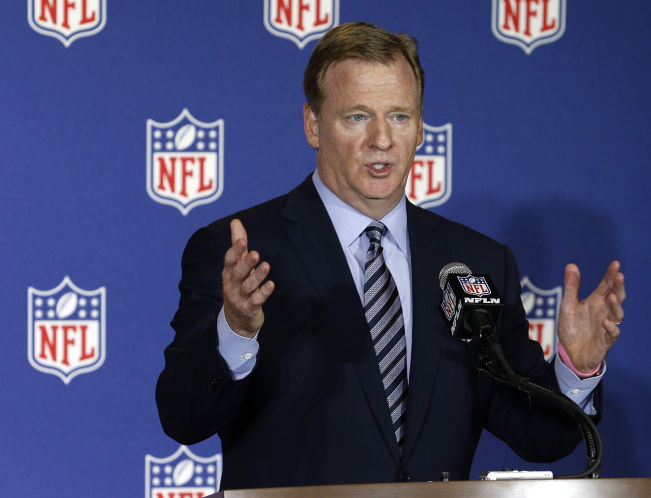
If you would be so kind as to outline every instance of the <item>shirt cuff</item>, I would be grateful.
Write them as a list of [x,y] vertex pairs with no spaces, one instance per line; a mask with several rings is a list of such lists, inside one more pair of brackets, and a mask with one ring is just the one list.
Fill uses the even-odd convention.
[[239,380],[244,378],[250,374],[255,366],[259,345],[256,339],[258,333],[251,339],[238,335],[231,328],[226,321],[223,306],[217,319],[218,348],[220,354],[224,359],[230,370],[231,374],[233,380]]
[[592,394],[594,390],[598,385],[606,371],[606,361],[602,362],[601,374],[588,378],[582,379],[572,372],[568,366],[561,360],[560,356],[557,355],[554,364],[554,368],[560,391],[573,401],[588,415],[596,415],[597,412],[594,406]]

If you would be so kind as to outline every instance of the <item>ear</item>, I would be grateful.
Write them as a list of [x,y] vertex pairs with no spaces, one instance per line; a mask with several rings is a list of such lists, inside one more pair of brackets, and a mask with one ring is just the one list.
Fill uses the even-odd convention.
[[423,142],[424,138],[423,129],[423,120],[422,115],[419,119],[418,126],[418,142],[417,146],[420,146]]
[[317,118],[310,106],[306,103],[303,107],[304,129],[307,141],[312,147],[318,150],[319,144],[319,123]]

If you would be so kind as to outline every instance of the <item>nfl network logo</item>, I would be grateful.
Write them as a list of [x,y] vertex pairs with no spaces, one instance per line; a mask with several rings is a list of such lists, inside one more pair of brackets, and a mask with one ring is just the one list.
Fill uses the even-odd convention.
[[193,453],[185,446],[181,445],[175,453],[165,458],[158,458],[148,454],[145,457],[145,498],[202,498],[214,493],[218,490],[222,472],[222,454],[216,454],[208,458],[199,457]]
[[491,291],[484,277],[476,277],[472,275],[469,275],[465,277],[457,276],[463,290],[468,294],[476,295],[480,297],[486,295],[491,294]]
[[423,123],[424,133],[423,143],[419,146],[411,168],[405,190],[407,197],[412,203],[425,208],[436,206],[446,202],[450,196],[451,192],[452,148],[452,127],[450,123],[437,127]]
[[562,36],[565,30],[566,0],[493,0],[491,22],[493,34],[501,41],[519,46],[529,55],[537,46],[553,42]]
[[223,163],[224,123],[222,119],[207,123],[195,119],[186,108],[171,122],[162,123],[147,119],[147,193],[155,202],[175,206],[184,216],[194,207],[212,202],[221,196],[223,189]]
[[556,327],[562,295],[562,290],[561,285],[549,290],[542,290],[533,285],[526,275],[521,281],[521,285],[522,289],[521,298],[529,323],[529,338],[539,342],[543,350],[544,356],[547,361],[551,361],[556,352]]
[[32,29],[41,34],[57,38],[67,47],[76,39],[96,34],[104,28],[106,21],[106,0],[27,0],[28,10],[28,22]]
[[36,370],[58,376],[65,384],[69,384],[72,379],[80,374],[96,370],[103,364],[105,357],[105,286],[91,291],[80,289],[66,276],[59,285],[52,289],[43,291],[28,287],[28,360]]
[[444,291],[441,306],[447,319],[447,320],[451,320],[456,306],[456,297],[449,283],[448,283]]
[[272,35],[291,40],[301,49],[310,41],[319,38],[331,28],[339,24],[339,0],[264,0],[264,26]]

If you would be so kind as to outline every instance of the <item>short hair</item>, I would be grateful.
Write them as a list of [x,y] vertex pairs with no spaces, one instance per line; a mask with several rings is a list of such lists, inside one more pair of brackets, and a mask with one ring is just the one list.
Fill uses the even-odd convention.
[[417,40],[404,33],[392,33],[374,24],[362,22],[351,22],[336,27],[327,32],[314,48],[307,65],[304,75],[303,85],[307,103],[318,118],[320,114],[321,107],[326,95],[324,79],[327,68],[333,63],[344,59],[355,58],[370,62],[388,63],[396,61],[396,57],[403,56],[410,67],[416,79],[418,94],[418,112],[422,114],[425,73],[420,64],[418,53]]

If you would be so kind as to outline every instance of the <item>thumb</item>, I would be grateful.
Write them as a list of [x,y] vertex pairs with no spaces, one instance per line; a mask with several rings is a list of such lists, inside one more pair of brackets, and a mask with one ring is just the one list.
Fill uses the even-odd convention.
[[580,272],[578,267],[575,264],[571,263],[565,266],[564,287],[564,291],[563,302],[570,304],[574,304],[578,302],[578,295],[580,284]]
[[247,234],[245,229],[243,225],[239,219],[233,219],[230,224],[231,234],[231,242],[234,246],[236,242],[240,240],[244,240],[245,246],[246,248],[248,243],[247,238]]

